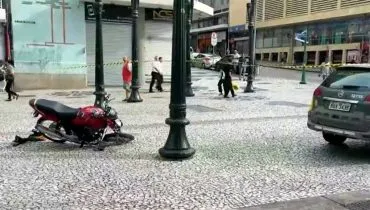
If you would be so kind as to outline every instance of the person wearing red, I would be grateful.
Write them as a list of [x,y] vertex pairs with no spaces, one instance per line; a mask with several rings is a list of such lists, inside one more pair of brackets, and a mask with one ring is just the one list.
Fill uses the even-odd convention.
[[123,59],[122,77],[123,81],[123,87],[125,90],[126,98],[122,101],[127,101],[129,97],[130,93],[130,89],[132,78],[132,64],[129,59],[125,56]]

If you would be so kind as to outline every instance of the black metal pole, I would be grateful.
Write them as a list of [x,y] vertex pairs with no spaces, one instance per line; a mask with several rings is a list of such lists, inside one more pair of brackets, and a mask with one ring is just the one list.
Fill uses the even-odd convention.
[[101,23],[102,15],[102,9],[103,5],[102,0],[95,0],[94,9],[95,7],[96,25],[96,41],[95,62],[95,90],[94,94],[96,95],[95,104],[95,106],[97,106],[101,107],[103,104],[105,95],[106,95],[104,84],[104,75],[103,54],[103,44],[102,25],[102,21]]
[[249,3],[247,3],[248,19],[248,23],[249,43],[249,63],[248,70],[247,85],[244,91],[245,93],[254,92],[253,85],[253,76],[255,68],[254,43],[254,38],[255,40],[254,33],[254,23],[255,13],[254,15],[255,7],[255,0],[251,0],[251,2]]
[[195,95],[192,88],[191,66],[191,53],[190,49],[191,43],[191,39],[190,28],[191,30],[193,12],[194,0],[187,0],[187,7],[186,5],[187,11],[186,9],[187,15],[187,25],[186,29],[187,35],[187,43],[186,47],[187,51],[186,60],[187,60],[186,65],[186,84],[185,95],[188,97],[192,97]]
[[189,158],[193,156],[195,152],[195,149],[191,148],[187,138],[185,127],[190,123],[188,119],[186,119],[186,104],[185,89],[186,67],[186,54],[188,53],[188,49],[186,49],[186,44],[187,34],[186,29],[187,19],[185,10],[186,2],[187,0],[174,0],[174,14],[172,42],[172,55],[171,84],[170,113],[170,117],[166,119],[166,124],[170,125],[170,131],[166,143],[163,148],[159,149],[159,153],[161,157],[172,160],[179,160]]
[[129,98],[126,102],[133,103],[137,102],[141,102],[144,100],[140,97],[139,88],[140,90],[139,77],[139,71],[138,52],[138,40],[137,35],[138,35],[137,31],[138,29],[137,24],[137,20],[139,16],[139,11],[138,13],[139,7],[139,0],[131,0],[132,14],[132,78],[131,93]]

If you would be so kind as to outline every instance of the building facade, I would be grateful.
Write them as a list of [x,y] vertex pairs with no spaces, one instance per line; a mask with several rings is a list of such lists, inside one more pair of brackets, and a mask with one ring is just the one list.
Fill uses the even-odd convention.
[[[9,19],[4,37],[9,34],[9,50],[2,50],[0,45],[0,51],[5,51],[5,59],[15,63],[16,79],[15,85],[19,89],[40,89],[44,88],[57,89],[83,88],[89,84],[93,85],[95,81],[95,12],[91,1],[73,0],[4,0],[9,12]],[[146,74],[151,72],[151,63],[156,55],[164,58],[163,69],[165,74],[171,73],[172,42],[173,0],[154,1],[150,0],[141,0],[140,4],[138,24],[139,54],[139,66],[140,82],[144,84]],[[122,66],[121,62],[124,56],[131,58],[132,44],[132,26],[130,0],[120,0],[110,1],[103,0],[103,50],[105,85],[110,86],[122,86],[121,72]],[[213,8],[199,2],[195,2],[194,9],[194,16],[201,16],[205,17],[213,15]]]
[[228,31],[229,35],[229,49],[233,50],[237,50],[240,54],[249,55],[249,35],[247,25],[246,23],[248,19],[247,14],[247,9],[246,5],[248,1],[246,0],[232,0],[229,4],[229,27]]
[[10,2],[11,25],[12,53],[11,60],[14,64],[16,68],[16,85],[22,89],[37,88],[50,88],[67,86],[71,88],[78,88],[86,86],[86,68],[72,68],[72,67],[86,65],[85,38],[85,30],[84,11],[79,1],[72,0],[52,1],[33,1],[11,0]]
[[370,17],[367,12],[370,10],[370,2],[367,0],[298,0],[257,0],[257,17],[256,58],[263,61],[284,62],[290,64],[301,64],[303,61],[303,47],[301,42],[296,41],[295,37],[296,33],[307,32],[307,40],[308,64],[315,65],[321,64],[322,62],[329,61],[334,64],[344,63],[353,61],[365,63],[369,62]]
[[[214,15],[210,17],[206,17],[201,16],[198,18],[193,19],[191,34],[192,34],[191,45],[194,50],[195,51],[203,53],[213,53],[213,49],[216,54],[225,55],[229,47],[228,43],[228,39],[229,5],[230,0],[198,0],[201,2],[214,8]],[[218,41],[217,45],[213,48],[211,44],[211,34],[216,31]]]

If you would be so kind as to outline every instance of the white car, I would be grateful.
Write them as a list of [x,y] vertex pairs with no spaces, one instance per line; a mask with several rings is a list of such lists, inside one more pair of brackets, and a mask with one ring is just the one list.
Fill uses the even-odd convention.
[[221,59],[221,57],[217,55],[208,54],[200,53],[194,58],[193,62],[193,66],[200,68],[206,69],[210,69],[214,68],[216,63]]

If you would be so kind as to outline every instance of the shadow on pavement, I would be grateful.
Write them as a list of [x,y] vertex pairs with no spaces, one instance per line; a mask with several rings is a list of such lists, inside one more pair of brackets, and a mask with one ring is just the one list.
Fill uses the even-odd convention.
[[324,145],[320,148],[319,149],[316,158],[318,159],[323,158],[328,159],[329,157],[331,161],[334,162],[338,163],[339,166],[341,162],[342,163],[359,164],[365,164],[363,163],[369,164],[370,162],[370,143],[361,141],[353,140],[358,142],[348,142],[347,144],[339,145],[334,145],[328,144]]

